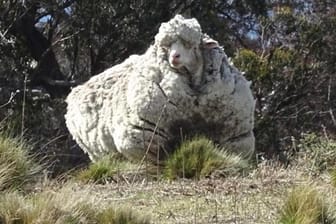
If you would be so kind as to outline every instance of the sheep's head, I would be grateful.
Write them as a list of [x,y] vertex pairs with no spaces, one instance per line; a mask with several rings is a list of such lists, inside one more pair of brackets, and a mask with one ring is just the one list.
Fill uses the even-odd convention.
[[199,66],[201,62],[201,53],[199,45],[192,45],[189,43],[181,39],[179,39],[174,42],[173,42],[169,48],[167,48],[168,56],[168,61],[171,67],[178,70],[181,69],[185,68],[186,70],[190,72],[194,72],[195,68]]
[[186,71],[190,74],[196,73],[202,66],[202,62],[201,43],[202,33],[201,28],[199,24],[196,19],[186,19],[180,15],[176,15],[174,18],[160,26],[159,33],[155,37],[155,43],[160,47],[165,50],[168,62],[171,67],[179,71]]

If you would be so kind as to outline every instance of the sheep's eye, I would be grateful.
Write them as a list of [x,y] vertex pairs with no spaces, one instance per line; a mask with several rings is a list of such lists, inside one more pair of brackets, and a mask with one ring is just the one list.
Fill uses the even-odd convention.
[[168,51],[170,47],[171,46],[162,46],[162,49],[166,51]]
[[183,43],[183,44],[185,47],[189,49],[193,47],[192,46],[190,43],[186,42]]
[[189,42],[182,39],[181,40],[181,41],[184,47],[188,49],[191,49],[192,48],[192,44],[189,43]]

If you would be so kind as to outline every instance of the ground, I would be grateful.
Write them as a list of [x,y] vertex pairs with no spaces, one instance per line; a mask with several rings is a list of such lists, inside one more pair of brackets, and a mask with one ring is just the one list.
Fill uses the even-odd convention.
[[295,186],[308,185],[314,185],[318,189],[327,194],[329,198],[336,198],[328,173],[317,175],[307,170],[297,166],[290,166],[286,168],[277,164],[267,164],[266,162],[260,164],[257,169],[244,176],[226,177],[219,177],[205,178],[199,181],[189,180],[168,181],[166,180],[152,180],[144,176],[140,177],[136,174],[119,174],[117,180],[113,180],[109,183],[105,184],[83,184],[76,182],[72,189],[80,195],[89,195],[95,200],[101,200],[107,204],[116,204],[116,208],[122,206],[131,208],[145,215],[149,215],[154,223],[259,223],[278,223],[279,211],[285,200],[288,194]]
[[[125,221],[110,221],[127,219],[139,224],[158,223],[242,223],[319,224],[327,224],[336,223],[336,143],[332,140],[322,140],[311,136],[298,144],[302,152],[291,155],[286,166],[275,159],[246,163],[236,157],[226,155],[222,152],[206,159],[213,165],[222,154],[225,167],[220,166],[198,179],[166,179],[177,176],[165,176],[170,167],[169,162],[159,167],[144,161],[132,162],[118,155],[111,155],[86,167],[76,169],[51,179],[45,169],[45,165],[35,164],[25,149],[23,141],[6,137],[0,138],[0,223],[9,224],[14,222],[31,224],[40,223],[83,223],[98,224],[125,223]],[[178,167],[183,175],[192,170],[202,173],[202,169],[197,169],[193,166],[187,166],[191,160],[199,167],[203,156],[194,157],[189,154],[183,158],[183,166],[174,164],[173,168]],[[198,156],[201,151],[194,150]]]

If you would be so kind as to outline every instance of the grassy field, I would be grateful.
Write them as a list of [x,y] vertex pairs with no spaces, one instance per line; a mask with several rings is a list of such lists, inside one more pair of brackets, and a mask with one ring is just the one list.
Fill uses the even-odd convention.
[[269,165],[261,164],[255,170],[246,176],[242,177],[220,177],[206,178],[198,181],[188,180],[177,180],[173,181],[159,180],[148,181],[145,177],[143,180],[138,179],[135,183],[131,183],[132,175],[127,177],[122,177],[123,181],[113,182],[104,185],[90,184],[75,184],[74,192],[91,192],[91,197],[102,200],[107,204],[114,204],[117,206],[129,207],[150,216],[153,223],[279,223],[280,211],[289,192],[297,186],[312,186],[312,185],[328,196],[329,199],[335,199],[335,192],[333,187],[327,174],[322,174],[318,176],[310,175],[298,167],[289,167],[285,169],[280,166],[273,164]]
[[[336,211],[335,183],[336,179],[334,151],[335,147],[334,142],[325,143],[305,141],[300,147],[307,147],[312,151],[308,150],[300,156],[293,157],[289,166],[285,167],[275,161],[265,160],[251,167],[240,172],[212,172],[208,175],[200,177],[195,174],[195,178],[187,179],[179,177],[169,178],[162,174],[156,173],[142,165],[115,158],[91,165],[80,171],[75,171],[55,179],[51,179],[42,175],[37,175],[33,178],[39,168],[43,174],[42,166],[33,166],[32,158],[24,153],[20,155],[11,153],[12,157],[8,157],[4,151],[9,148],[18,152],[23,151],[24,143],[17,144],[16,139],[1,141],[0,148],[2,152],[0,156],[0,186],[2,190],[0,194],[0,224],[19,223],[31,224],[40,223],[103,223],[119,224],[126,223],[230,223],[273,223],[294,224],[335,223]],[[20,161],[19,166],[12,166],[17,157]],[[20,165],[25,159],[28,165]],[[223,159],[234,158],[226,155]],[[235,165],[239,164],[235,156]]]

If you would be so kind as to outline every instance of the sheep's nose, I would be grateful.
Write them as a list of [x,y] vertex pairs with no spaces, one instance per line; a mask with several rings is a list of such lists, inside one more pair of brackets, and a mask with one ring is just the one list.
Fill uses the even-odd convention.
[[172,51],[169,57],[169,60],[170,64],[174,67],[178,66],[180,64],[180,60],[181,56],[180,53],[176,52],[177,51]]
[[180,58],[180,54],[179,53],[175,53],[171,56],[175,59],[176,59]]

